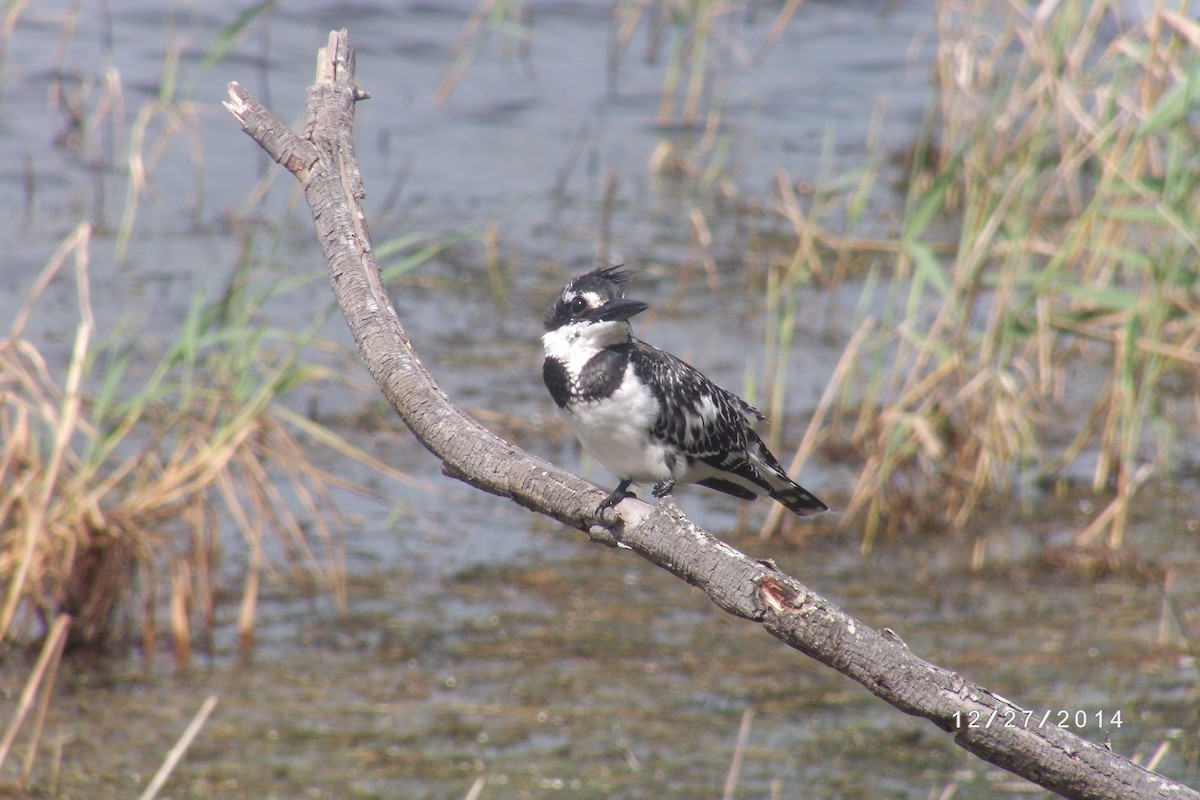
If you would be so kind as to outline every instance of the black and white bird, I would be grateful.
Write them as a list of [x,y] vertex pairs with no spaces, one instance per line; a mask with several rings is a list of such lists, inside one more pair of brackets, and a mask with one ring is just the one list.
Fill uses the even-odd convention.
[[595,510],[598,517],[628,496],[631,483],[653,483],[652,495],[660,498],[670,493],[676,483],[694,483],[750,501],[765,493],[801,517],[825,511],[828,506],[790,479],[751,426],[765,418],[757,409],[711,381],[688,363],[633,337],[629,319],[647,309],[648,304],[624,297],[631,272],[618,266],[597,269],[574,278],[560,293],[545,318],[543,379],[557,406],[564,411],[576,435],[590,454],[618,477],[619,485]]

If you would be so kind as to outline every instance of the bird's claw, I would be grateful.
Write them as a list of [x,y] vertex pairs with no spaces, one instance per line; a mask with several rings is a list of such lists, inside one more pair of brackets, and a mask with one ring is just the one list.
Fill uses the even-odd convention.
[[597,506],[596,513],[596,517],[602,517],[606,510],[614,507],[627,498],[637,499],[636,493],[627,491],[619,494],[613,493],[608,496]]
[[603,517],[604,511],[614,507],[627,498],[637,499],[636,494],[628,490],[631,481],[622,481],[615,490],[608,495],[597,507],[595,514],[598,517]]
[[652,495],[657,498],[661,499],[672,493],[676,480],[665,480],[655,485],[652,489]]

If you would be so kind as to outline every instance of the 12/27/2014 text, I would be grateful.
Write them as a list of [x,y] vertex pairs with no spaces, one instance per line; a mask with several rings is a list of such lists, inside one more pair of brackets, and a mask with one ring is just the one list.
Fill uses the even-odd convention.
[[1026,710],[1020,711],[1010,709],[1005,711],[994,710],[990,712],[980,711],[954,712],[955,728],[986,728],[996,726],[1010,727],[1041,728],[1052,727],[1082,729],[1093,727],[1101,729],[1120,728],[1124,724],[1120,710],[1114,712],[1074,710],[1047,710],[1041,713]]

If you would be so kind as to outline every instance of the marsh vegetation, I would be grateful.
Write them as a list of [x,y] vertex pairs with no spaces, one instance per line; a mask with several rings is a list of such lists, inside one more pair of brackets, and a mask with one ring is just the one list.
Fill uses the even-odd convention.
[[[528,375],[541,304],[563,275],[595,259],[623,259],[642,269],[660,298],[653,334],[683,339],[769,414],[771,445],[842,513],[804,528],[766,508],[701,507],[730,536],[774,537],[755,547],[798,558],[819,551],[842,580],[859,569],[881,582],[879,557],[897,561],[917,583],[971,573],[981,597],[930,593],[929,604],[978,603],[998,585],[1060,585],[1081,617],[1093,581],[1101,580],[1139,655],[1087,625],[1018,671],[1025,642],[978,636],[964,618],[926,619],[920,596],[906,612],[926,647],[943,644],[938,628],[964,640],[963,664],[1029,689],[1047,705],[1112,703],[1138,693],[1144,754],[1196,775],[1195,680],[1180,656],[1194,648],[1200,316],[1196,104],[1200,25],[1171,9],[1132,19],[1121,4],[1065,2],[1030,8],[966,0],[942,0],[912,38],[918,85],[897,109],[869,94],[824,126],[806,126],[790,85],[813,89],[812,76],[794,71],[811,29],[875,42],[890,13],[703,2],[618,3],[600,27],[585,11],[485,2],[456,16],[412,11],[428,32],[405,42],[416,89],[384,78],[390,38],[338,17],[374,64],[364,137],[378,164],[376,231],[402,313],[450,390],[492,428],[552,455],[575,458]],[[519,528],[543,542],[541,523],[439,482],[379,413],[321,284],[319,257],[295,198],[235,135],[207,88],[250,73],[298,98],[309,78],[307,28],[267,1],[211,22],[177,9],[159,18],[158,72],[132,83],[120,64],[130,37],[148,22],[83,5],[55,18],[18,5],[9,10],[2,91],[13,108],[37,107],[38,134],[8,166],[24,191],[5,200],[24,231],[12,236],[8,333],[0,343],[0,659],[37,644],[68,614],[67,647],[116,649],[184,669],[198,646],[210,662],[252,652],[264,593],[287,620],[321,609],[299,636],[321,652],[368,652],[422,719],[396,741],[428,735],[442,757],[359,755],[379,786],[419,776],[424,787],[480,774],[474,763],[535,746],[548,713],[569,762],[599,762],[576,773],[581,797],[613,790],[688,794],[687,755],[648,744],[663,762],[646,768],[630,740],[661,741],[651,718],[625,718],[585,665],[600,652],[643,674],[693,674],[703,691],[664,679],[677,722],[717,716],[705,754],[728,745],[747,705],[787,718],[842,700],[789,698],[782,678],[694,659],[723,647],[703,634],[660,629],[640,646],[611,633],[643,628],[645,617],[616,605],[597,613],[566,575],[590,572],[591,550],[529,565],[530,544],[497,545],[494,530]],[[352,607],[403,600],[406,579],[425,602],[450,586],[464,608],[430,612],[455,634],[414,618],[375,631]],[[1088,667],[1064,656],[1076,644],[1135,669],[1172,675],[1161,691],[1118,674],[1082,691],[1061,675]],[[530,675],[509,711],[448,699],[463,673],[482,688],[517,665]],[[496,167],[532,147],[522,125],[560,136],[548,170],[511,191]],[[700,628],[715,623],[680,595],[640,589],[649,580],[602,553],[599,572]],[[566,47],[604,55],[591,84],[602,114],[563,99],[580,78],[546,69]],[[763,790],[811,774],[772,741],[747,779]],[[28,732],[18,785],[68,785],[80,776],[38,764],[39,733]],[[529,780],[554,782],[540,752],[512,758],[506,780]],[[956,787],[945,761],[910,766],[930,786]],[[995,624],[1010,630],[1035,601],[1009,598]],[[887,604],[850,583],[843,597],[883,614]],[[346,542],[365,517],[381,519],[369,546]],[[472,123],[483,133],[469,152],[450,133]],[[599,712],[555,699],[564,690],[592,697]],[[204,779],[254,781],[232,763]],[[468,540],[486,559],[438,555]],[[397,579],[376,563],[378,550],[396,553]],[[853,728],[834,759],[854,762]],[[371,129],[371,103],[397,109]],[[712,320],[742,342],[716,345]],[[551,638],[564,602],[570,636]],[[419,553],[380,540],[415,536]],[[58,44],[40,55],[22,36]],[[163,282],[163,257],[184,265]],[[488,610],[486,591],[513,602]],[[1192,698],[1171,710],[1165,693]],[[440,118],[432,137],[414,130]]]

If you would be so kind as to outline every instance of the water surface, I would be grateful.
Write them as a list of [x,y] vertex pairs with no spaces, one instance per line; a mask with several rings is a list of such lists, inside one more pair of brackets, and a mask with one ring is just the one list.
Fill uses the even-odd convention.
[[[244,7],[223,1],[203,5],[114,4],[110,28],[96,6],[84,5],[60,63],[54,57],[65,11],[27,10],[8,49],[0,121],[0,170],[12,191],[0,194],[3,213],[0,319],[11,319],[40,264],[81,218],[98,224],[90,271],[100,331],[137,330],[148,355],[171,338],[196,292],[221,288],[245,247],[283,273],[318,277],[262,312],[267,323],[299,329],[329,306],[318,247],[294,186],[220,109],[226,81],[238,80],[285,118],[299,120],[316,53],[331,28],[349,28],[367,101],[359,105],[356,134],[376,246],[407,232],[464,233],[464,241],[394,284],[396,305],[423,359],[457,400],[504,436],[604,483],[611,479],[579,457],[538,381],[540,312],[565,277],[607,257],[640,269],[638,291],[656,307],[638,331],[736,389],[762,376],[763,301],[746,293],[746,206],[769,201],[775,173],[811,183],[865,159],[873,111],[884,108],[879,152],[897,152],[913,140],[928,99],[934,24],[926,5],[913,3],[805,4],[777,46],[755,60],[777,7],[740,8],[721,21],[714,84],[730,195],[647,170],[663,141],[689,154],[704,132],[656,124],[663,65],[643,62],[643,31],[622,63],[614,93],[606,69],[608,4],[530,3],[527,43],[492,32],[446,104],[431,102],[471,3],[282,4],[251,24],[228,58],[202,70],[209,43]],[[745,711],[754,713],[738,794],[747,797],[929,797],[954,787],[966,797],[1026,796],[1028,786],[956,749],[946,735],[879,702],[863,689],[711,607],[699,594],[632,556],[586,543],[579,534],[441,476],[435,461],[392,422],[344,428],[360,444],[419,481],[388,484],[337,461],[329,467],[371,483],[376,499],[341,496],[351,583],[346,616],[280,577],[266,586],[253,654],[239,657],[233,635],[242,554],[232,529],[225,568],[232,602],[221,607],[213,650],[184,671],[131,654],[63,668],[33,786],[57,796],[127,797],[139,792],[206,695],[221,702],[167,788],[171,797],[463,797],[483,777],[483,797],[719,797]],[[1199,563],[1196,497],[1151,498],[1130,525],[1138,562],[1098,573],[1062,549],[1094,513],[1085,497],[1040,498],[1033,517],[994,507],[977,529],[884,542],[866,559],[855,536],[822,519],[766,543],[748,537],[767,510],[692,489],[679,496],[690,516],[757,557],[769,557],[870,624],[894,629],[915,652],[1032,708],[1085,714],[1080,734],[1144,761],[1166,743],[1160,770],[1197,783],[1197,666],[1184,645],[1195,638]],[[175,138],[152,174],[124,262],[113,251],[125,199],[124,130],[162,85],[164,53],[178,48],[195,138]],[[784,441],[796,442],[852,325],[858,286],[833,294],[808,290],[792,356]],[[72,139],[67,112],[46,108],[55,77],[91,109],[106,66],[120,75],[123,123]],[[77,313],[71,281],[62,277],[45,299],[29,333],[60,371],[65,364]],[[379,402],[374,390],[341,388],[302,400],[324,419],[356,415]],[[813,461],[798,479],[835,505],[851,487],[847,465]],[[711,224],[721,281],[711,286],[697,262],[688,215],[697,207]],[[0,701],[11,708],[29,664],[11,651],[0,661]],[[488,283],[481,239],[489,223],[496,228],[504,297]],[[346,349],[353,344],[335,313],[323,333]],[[603,243],[604,195],[615,180],[610,242]],[[261,177],[276,178],[261,206],[248,201]],[[989,554],[983,571],[968,567],[978,546]],[[354,360],[320,356],[353,372]],[[900,203],[883,188],[873,203]],[[0,781],[13,785],[13,759]]]

